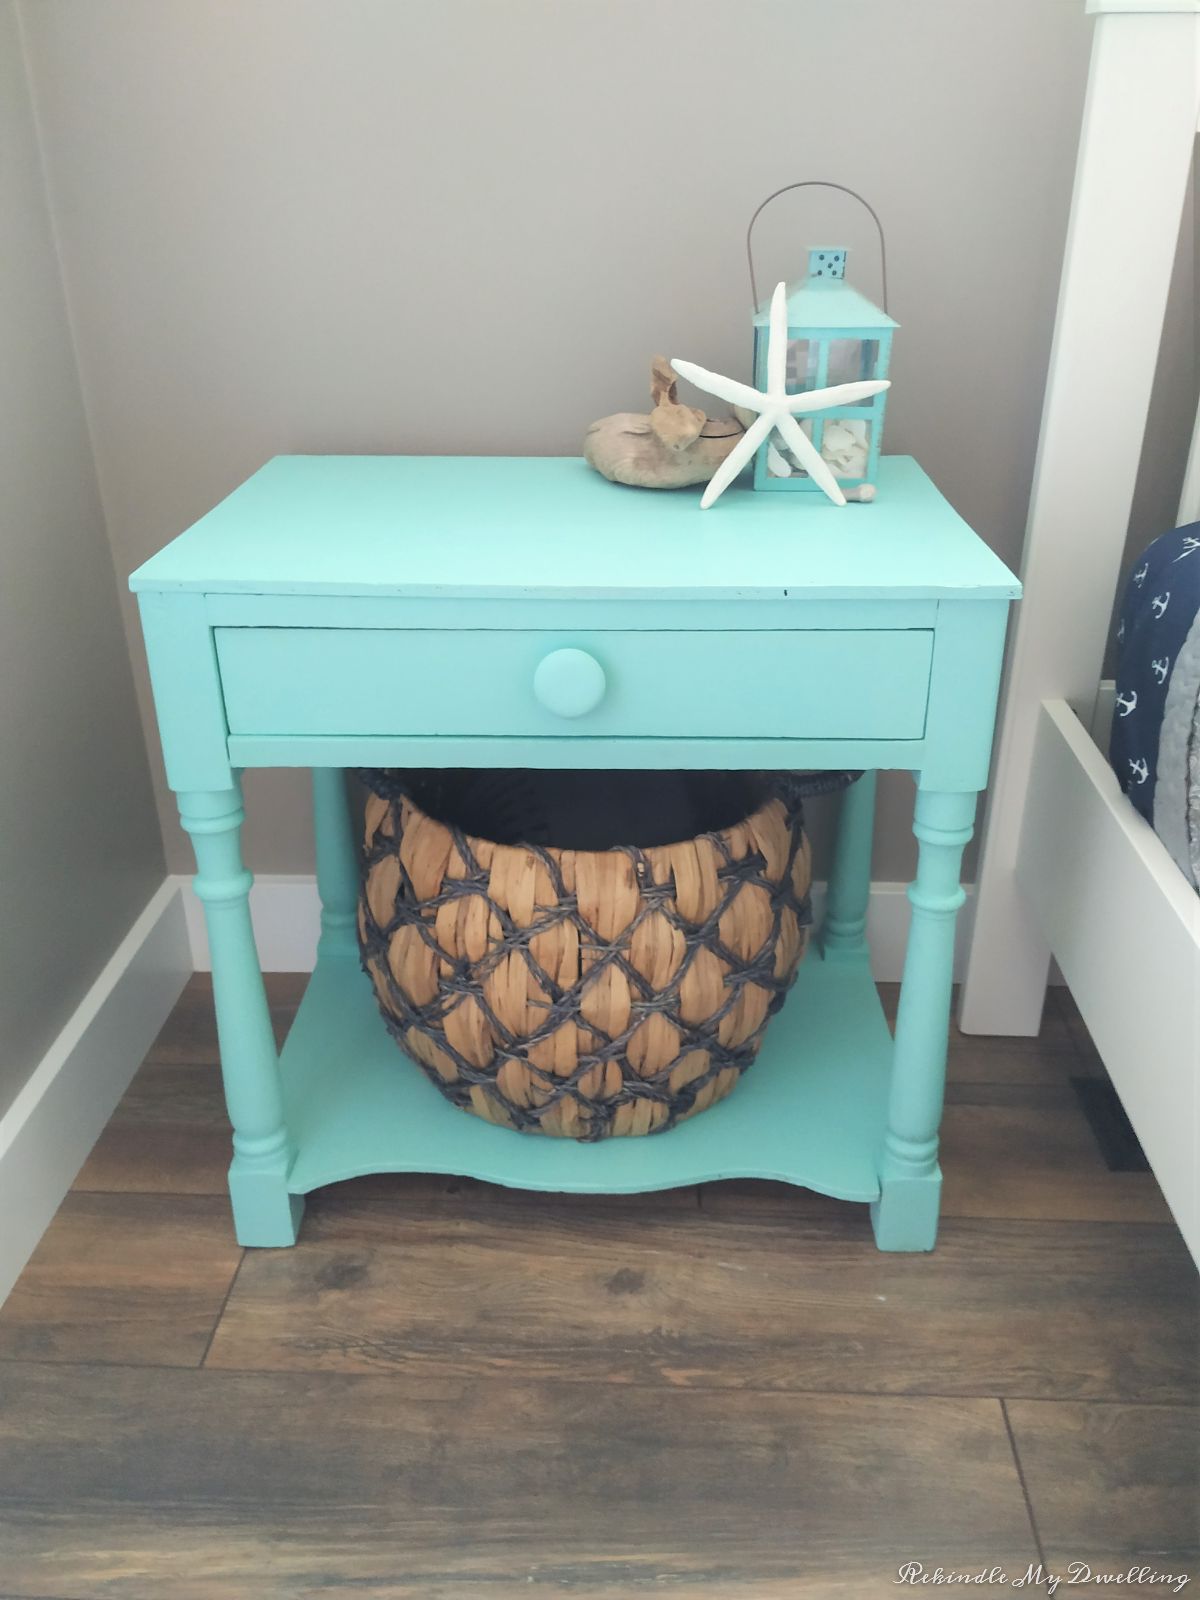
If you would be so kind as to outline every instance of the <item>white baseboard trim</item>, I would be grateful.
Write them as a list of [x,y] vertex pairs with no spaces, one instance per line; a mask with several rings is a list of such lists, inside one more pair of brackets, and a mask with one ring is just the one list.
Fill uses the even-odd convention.
[[[315,966],[320,914],[320,903],[314,875],[258,875],[250,894],[251,917],[263,972],[310,972]],[[173,880],[181,888],[194,971],[211,971],[211,961],[202,905],[195,893],[189,876],[179,875]]]
[[[320,909],[315,879],[312,875],[265,875],[256,879],[251,895],[251,913],[263,971],[311,971],[315,963]],[[872,886],[868,915],[868,933],[872,954],[872,969],[877,982],[900,981],[911,910],[904,883],[877,883]],[[189,879],[181,875],[175,880],[182,889],[195,970],[212,970],[202,910]],[[968,886],[968,898],[957,922],[955,977],[960,977],[970,936],[974,903],[972,886]],[[825,884],[814,886],[814,915],[819,922],[824,906]]]
[[[867,932],[873,976],[877,982],[899,982],[902,976],[911,912],[906,883],[873,882],[871,887],[868,909]],[[958,916],[955,935],[954,980],[960,982],[965,966],[974,915],[974,885],[966,885],[967,899]],[[820,882],[813,886],[814,924],[819,925],[824,913],[826,885]]]
[[169,877],[146,906],[0,1122],[0,1304],[5,1299],[179,996],[193,968],[179,883]]

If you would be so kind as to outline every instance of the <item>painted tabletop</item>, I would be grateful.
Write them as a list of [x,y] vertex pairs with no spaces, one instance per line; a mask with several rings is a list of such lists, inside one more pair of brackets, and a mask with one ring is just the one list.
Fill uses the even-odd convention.
[[990,598],[1018,596],[1020,583],[950,506],[912,457],[882,460],[875,503],[838,508],[817,495],[761,492],[739,482],[710,510],[699,511],[700,488],[671,491],[638,490],[610,484],[577,458],[529,457],[277,456],[131,576],[133,590],[268,594],[357,594],[411,597],[782,598]]

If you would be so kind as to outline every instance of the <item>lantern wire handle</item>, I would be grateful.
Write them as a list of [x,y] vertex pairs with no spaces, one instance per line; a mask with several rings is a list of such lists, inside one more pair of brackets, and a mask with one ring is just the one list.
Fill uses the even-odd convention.
[[867,210],[874,222],[878,233],[882,284],[882,309],[888,313],[888,290],[886,244],[883,226],[877,212],[859,192],[843,184],[824,180],[804,180],[783,186],[767,196],[758,206],[751,217],[746,234],[746,251],[752,294],[753,311],[757,312],[759,304],[752,246],[752,234],[755,223],[765,207],[782,195],[790,191],[812,187],[823,187],[844,193],[856,200]]

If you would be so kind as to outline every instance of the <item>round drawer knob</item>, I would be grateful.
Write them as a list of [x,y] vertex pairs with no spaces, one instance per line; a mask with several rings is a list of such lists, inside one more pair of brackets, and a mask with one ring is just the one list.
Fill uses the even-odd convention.
[[606,688],[606,677],[602,666],[591,654],[576,648],[563,648],[552,652],[540,662],[534,674],[533,687],[535,698],[547,710],[560,717],[571,718],[582,716],[594,709],[603,699]]

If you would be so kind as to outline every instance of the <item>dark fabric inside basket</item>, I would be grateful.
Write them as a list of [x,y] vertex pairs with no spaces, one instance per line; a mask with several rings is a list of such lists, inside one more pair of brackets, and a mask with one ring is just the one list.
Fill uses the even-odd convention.
[[760,772],[489,769],[406,769],[365,772],[361,776],[375,792],[390,796],[406,792],[424,813],[467,834],[502,844],[525,844],[593,851],[625,846],[644,848],[681,841],[735,825],[757,810],[778,788],[778,779]]

